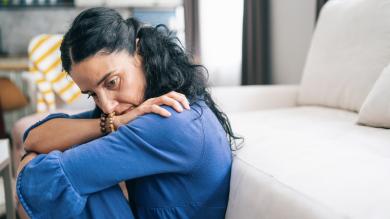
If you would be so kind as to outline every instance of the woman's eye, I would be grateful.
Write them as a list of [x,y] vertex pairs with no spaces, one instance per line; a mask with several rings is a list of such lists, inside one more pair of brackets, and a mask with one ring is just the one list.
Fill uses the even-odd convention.
[[111,89],[115,88],[118,84],[118,82],[119,78],[117,77],[114,78],[110,80],[106,83],[106,86]]

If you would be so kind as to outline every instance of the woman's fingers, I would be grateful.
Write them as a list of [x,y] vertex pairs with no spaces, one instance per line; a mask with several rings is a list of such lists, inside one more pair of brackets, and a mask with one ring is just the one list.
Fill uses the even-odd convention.
[[190,109],[189,101],[187,100],[186,96],[180,93],[173,91],[170,92],[166,94],[166,95],[171,98],[175,99],[176,101],[180,102],[183,107],[188,110]]
[[155,104],[160,105],[165,105],[169,106],[173,108],[178,112],[182,112],[183,111],[183,107],[180,102],[172,98],[167,95],[162,95],[164,96],[159,97],[155,103]]
[[190,106],[188,101],[185,95],[173,91],[171,92],[156,98],[151,98],[147,100],[142,104],[138,107],[135,109],[137,115],[135,116],[140,116],[144,114],[151,113],[153,113],[158,114],[162,116],[167,117],[171,116],[171,113],[167,110],[161,107],[161,105],[166,105],[171,107],[177,111],[177,112],[181,112],[184,110],[183,107],[186,109],[190,109]]
[[150,111],[152,113],[158,114],[162,116],[167,117],[171,116],[171,113],[167,110],[157,105],[153,104],[152,106],[151,104]]

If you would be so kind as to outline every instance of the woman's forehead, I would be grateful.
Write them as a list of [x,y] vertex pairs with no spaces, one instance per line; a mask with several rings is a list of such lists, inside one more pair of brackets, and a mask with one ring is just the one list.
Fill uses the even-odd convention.
[[72,65],[70,76],[79,78],[80,77],[84,78],[85,77],[91,78],[96,77],[100,77],[98,76],[114,70],[115,69],[124,69],[129,68],[133,64],[131,56],[125,53],[119,52],[121,53],[112,53],[108,54],[104,53],[100,53],[90,57],[78,63]]

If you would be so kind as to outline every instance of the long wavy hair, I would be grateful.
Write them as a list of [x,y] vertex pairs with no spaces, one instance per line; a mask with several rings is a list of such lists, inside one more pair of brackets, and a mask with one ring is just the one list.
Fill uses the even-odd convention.
[[72,64],[80,62],[102,50],[109,53],[117,52],[126,50],[130,55],[138,54],[142,57],[146,83],[144,99],[160,96],[171,91],[176,91],[186,95],[190,102],[194,102],[197,98],[201,97],[216,116],[226,133],[232,150],[238,149],[237,140],[242,138],[234,135],[227,115],[220,110],[212,98],[207,87],[207,69],[201,65],[193,64],[192,60],[190,55],[186,53],[177,37],[164,25],[150,26],[143,25],[137,20],[133,18],[125,19],[116,11],[112,9],[101,7],[97,7],[83,11],[76,17],[67,33],[65,34],[60,48],[63,68],[65,71],[70,72]]

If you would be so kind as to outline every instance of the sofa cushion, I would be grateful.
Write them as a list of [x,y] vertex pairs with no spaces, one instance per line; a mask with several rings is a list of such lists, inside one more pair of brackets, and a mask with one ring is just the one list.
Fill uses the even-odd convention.
[[[390,212],[388,206],[390,202],[390,138],[390,130],[356,125],[357,113],[329,108],[317,107],[297,107],[291,108],[229,114],[235,133],[245,136],[245,145],[234,158],[227,218],[266,218],[270,219],[283,218],[352,218],[357,219],[378,218],[390,218]],[[255,200],[248,202],[244,200]]]
[[323,7],[312,40],[304,70],[301,88],[299,92],[298,103],[302,105],[321,105],[355,111],[359,111],[361,106],[373,85],[383,69],[388,63],[390,59],[390,0],[331,0]]
[[369,126],[390,128],[390,68],[389,64],[383,71],[378,79],[375,84],[373,88],[364,102],[362,107],[359,113],[358,123]]

